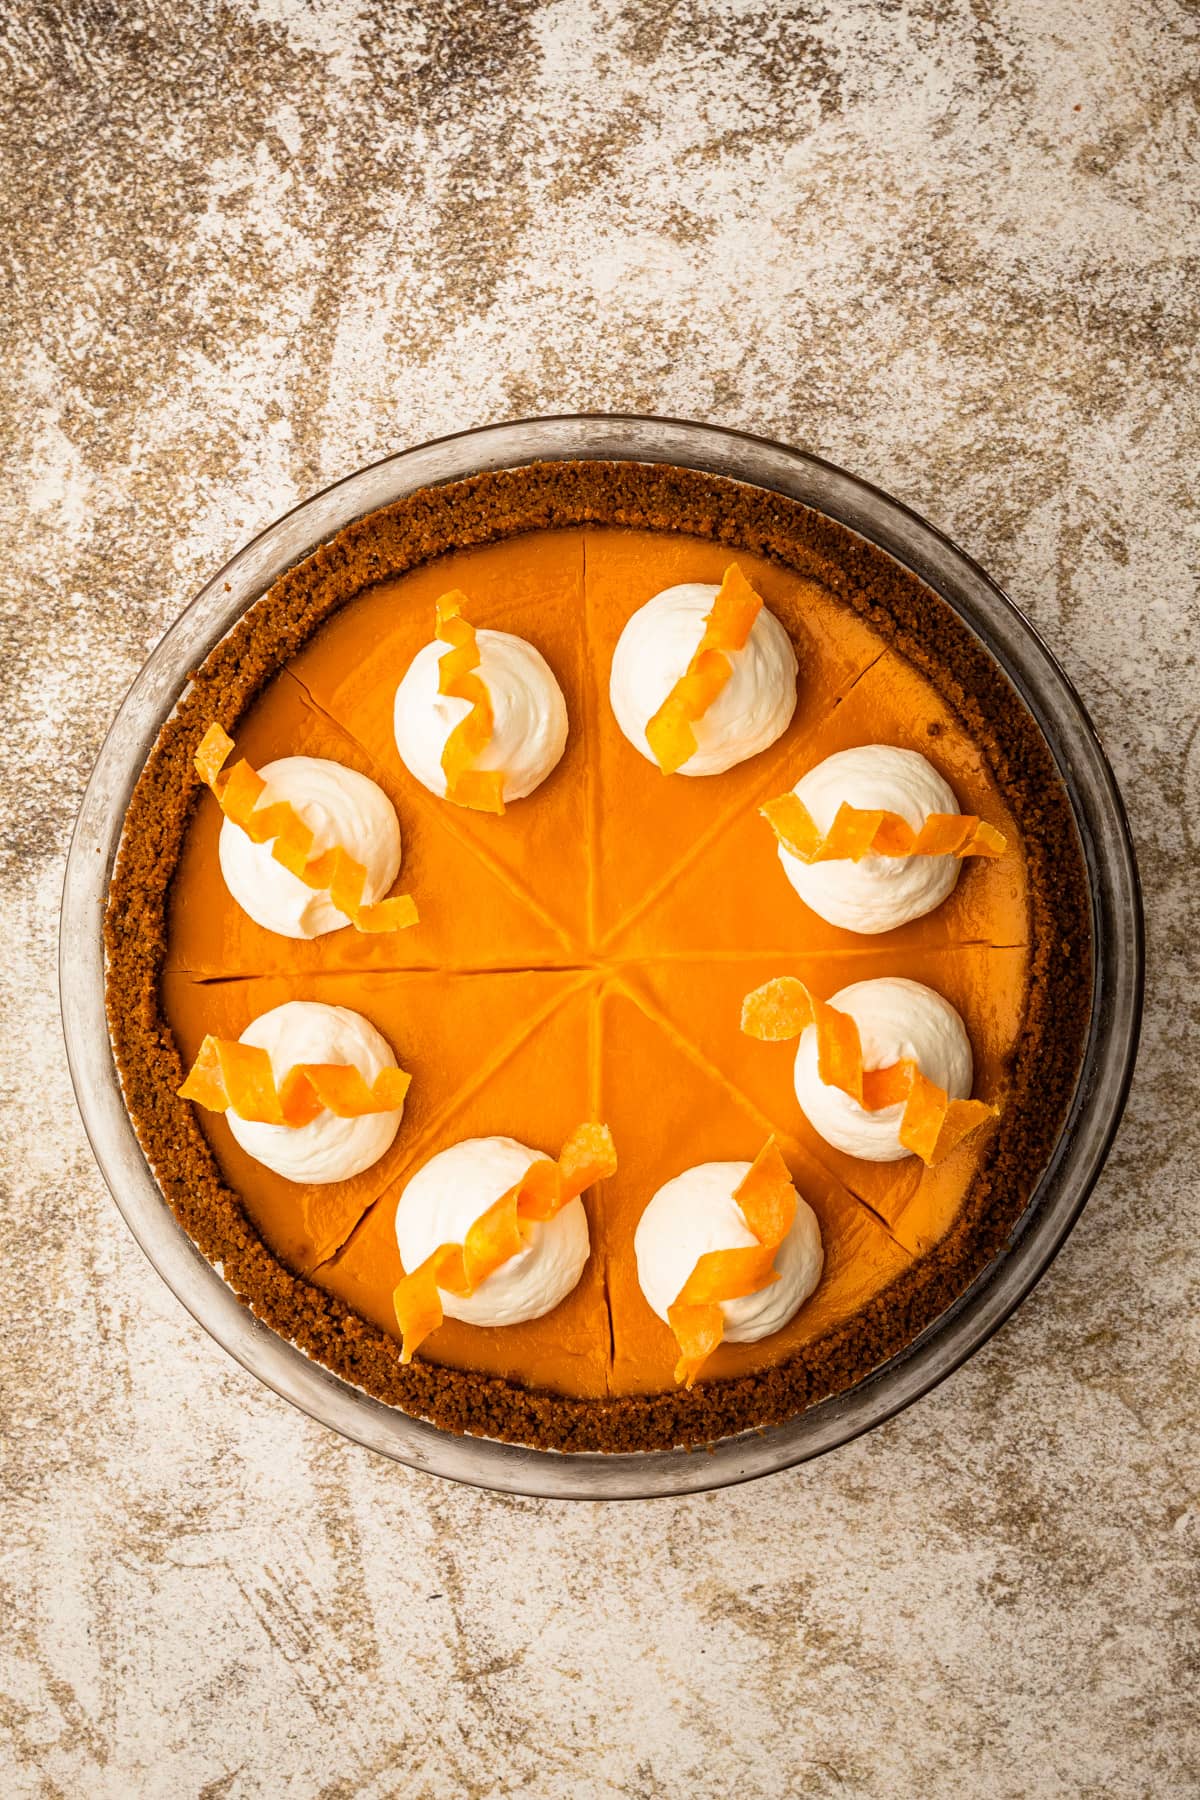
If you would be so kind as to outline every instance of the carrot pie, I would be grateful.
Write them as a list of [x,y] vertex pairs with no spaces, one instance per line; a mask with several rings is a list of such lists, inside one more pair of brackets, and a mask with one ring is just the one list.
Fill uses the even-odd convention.
[[1073,1090],[1091,995],[1088,892],[1069,807],[1045,739],[995,663],[946,604],[878,549],[782,496],[671,466],[538,464],[423,491],[353,524],[278,581],[204,661],[154,746],[129,808],[108,911],[109,1018],[128,1107],[165,1197],[205,1255],[265,1322],[350,1382],[442,1427],[560,1449],[637,1450],[697,1442],[780,1421],[865,1377],[933,1322],[1007,1241],[1054,1146]]

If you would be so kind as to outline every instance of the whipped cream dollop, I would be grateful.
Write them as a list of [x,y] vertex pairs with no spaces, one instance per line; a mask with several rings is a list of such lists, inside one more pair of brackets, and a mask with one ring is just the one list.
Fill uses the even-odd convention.
[[[711,1251],[750,1247],[757,1243],[733,1194],[752,1166],[750,1162],[709,1162],[690,1168],[661,1187],[649,1202],[636,1228],[634,1243],[640,1285],[650,1307],[664,1321],[700,1257]],[[751,1294],[721,1302],[727,1341],[753,1343],[784,1326],[817,1287],[823,1267],[823,1249],[817,1216],[805,1200],[798,1196],[794,1223],[777,1250],[774,1265],[780,1279]]]
[[[339,845],[366,870],[363,900],[370,905],[384,898],[400,870],[401,831],[391,802],[373,780],[336,762],[300,755],[267,762],[259,771],[267,786],[256,811],[279,801],[288,802],[314,834],[313,857]],[[346,926],[351,921],[332,903],[327,890],[313,890],[271,856],[273,840],[258,845],[230,819],[224,819],[219,838],[219,863],[228,891],[249,917],[265,929],[293,939],[311,939]]]
[[[856,862],[845,859],[806,864],[780,845],[778,853],[789,882],[808,906],[828,923],[863,935],[878,934],[930,913],[948,897],[959,877],[961,863],[954,855],[891,857],[871,854]],[[865,810],[883,809],[897,814],[918,831],[931,813],[957,813],[960,805],[952,789],[920,752],[874,743],[836,752],[807,772],[793,789],[822,833],[828,832],[842,803]]]
[[[568,734],[567,706],[556,676],[538,650],[524,639],[504,632],[482,629],[475,634],[480,658],[478,672],[487,688],[493,712],[493,735],[474,766],[481,770],[498,770],[504,773],[503,799],[506,804],[526,797],[544,781],[563,756]],[[394,709],[394,734],[399,755],[411,774],[436,796],[445,797],[447,784],[441,758],[452,729],[471,713],[471,702],[438,693],[439,664],[448,647],[438,639],[419,650],[397,688]]]
[[[721,773],[766,749],[784,733],[795,710],[797,662],[790,639],[777,618],[764,606],[759,612],[744,648],[726,653],[733,669],[731,677],[707,711],[693,726],[698,748],[677,772],[694,777]],[[610,680],[611,705],[620,728],[634,748],[651,762],[656,761],[646,737],[646,727],[685,672],[704,635],[705,622],[720,589],[715,584],[689,583],[662,590],[627,620],[614,652]]]
[[[883,977],[854,983],[831,996],[829,1004],[852,1017],[859,1028],[864,1070],[880,1069],[913,1058],[926,1078],[943,1088],[952,1099],[969,1099],[973,1080],[973,1052],[960,1014],[944,997],[925,985],[905,978]],[[911,1153],[900,1144],[899,1131],[904,1109],[902,1103],[870,1113],[853,1098],[819,1078],[815,1027],[809,1026],[800,1038],[794,1068],[795,1091],[801,1108],[811,1125],[834,1147],[863,1160],[882,1162],[900,1160]]]
[[[395,1228],[401,1263],[408,1274],[442,1245],[463,1243],[471,1226],[494,1202],[516,1185],[543,1154],[507,1136],[466,1139],[433,1156],[408,1182],[397,1206]],[[587,1219],[582,1200],[576,1197],[548,1222],[524,1221],[525,1247],[489,1275],[469,1297],[439,1290],[444,1314],[473,1325],[504,1326],[536,1319],[553,1310],[576,1286],[587,1262],[590,1247]]]
[[[391,1146],[404,1113],[402,1108],[355,1118],[340,1118],[326,1109],[306,1125],[294,1128],[244,1120],[231,1107],[224,1115],[236,1140],[251,1156],[282,1177],[303,1184],[327,1184],[348,1179],[373,1165]],[[396,1058],[387,1042],[367,1019],[351,1009],[308,1001],[289,1001],[257,1017],[241,1035],[240,1042],[267,1050],[277,1086],[298,1063],[353,1065],[370,1086],[384,1068],[396,1068]]]

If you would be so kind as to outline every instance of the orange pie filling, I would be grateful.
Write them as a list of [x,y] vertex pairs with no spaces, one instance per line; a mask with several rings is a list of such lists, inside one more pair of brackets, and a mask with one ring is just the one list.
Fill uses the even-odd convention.
[[[396,1341],[396,1353],[581,1398],[651,1393],[771,1368],[860,1311],[950,1228],[985,1152],[1024,1019],[1029,912],[1018,829],[983,758],[935,688],[822,587],[764,559],[689,537],[594,527],[542,532],[451,555],[369,590],[337,613],[263,691],[237,727],[243,762],[224,773],[232,745],[222,732],[206,743],[205,782],[171,892],[163,1010],[191,1074],[185,1086],[224,1177],[273,1253]],[[315,860],[294,811],[265,808],[253,765],[293,754],[325,757],[372,779],[395,807],[404,836],[406,900],[363,908],[361,874],[335,851]],[[563,757],[526,801],[504,810],[501,778],[476,766],[493,728],[487,690],[478,673],[477,629],[517,632],[537,648],[562,690],[570,727]],[[713,701],[763,604],[788,632],[799,666],[796,713],[771,748],[703,781],[664,779],[694,748],[693,724]],[[646,730],[660,767],[638,754],[614,721],[607,688],[613,649],[631,611],[681,583],[722,584],[693,663]],[[860,936],[818,917],[788,883],[773,835],[808,862],[952,857],[959,877],[937,909],[877,935]],[[747,1169],[728,1195],[750,1240],[699,1252],[662,1317],[642,1291],[635,1236],[652,1198],[686,1172],[712,1163]],[[402,1267],[395,1219],[405,1188],[436,1158],[469,1142],[528,1145],[529,1169],[414,1268]],[[866,743],[918,752],[953,791],[958,807],[915,823],[886,808],[845,805],[824,831],[788,788],[824,758]],[[820,996],[875,981],[892,996],[920,985],[957,1018],[968,1046],[968,1092],[951,1091],[912,1054],[878,1066],[854,1017]],[[252,922],[226,891],[216,853],[224,813],[308,884],[320,878],[352,925],[309,940],[282,937]],[[397,1113],[395,1136],[378,1160],[344,1180],[297,1181],[274,1172],[239,1143],[227,1113],[296,1131],[385,1109]],[[568,1294],[539,1316],[496,1325],[454,1317],[446,1298],[476,1296],[570,1207],[586,1221],[586,1257]],[[471,705],[444,748],[445,799],[413,779],[398,756],[392,714],[397,685],[427,638],[431,613],[445,646],[439,691]],[[241,1037],[261,1016],[298,1000],[362,1020],[403,1065],[368,1079],[347,1064],[300,1061],[289,1069]],[[789,1057],[758,1043],[814,1037],[818,1080],[863,1116],[895,1123],[887,1155],[850,1153],[807,1116]],[[803,1222],[816,1284],[782,1325],[759,1338],[737,1338],[730,1307],[776,1282],[781,1248]]]

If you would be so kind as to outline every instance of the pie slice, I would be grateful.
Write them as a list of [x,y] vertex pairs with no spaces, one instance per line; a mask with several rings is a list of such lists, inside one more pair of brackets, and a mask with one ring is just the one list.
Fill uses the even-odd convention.
[[[482,867],[501,873],[516,894],[526,898],[535,914],[552,920],[565,942],[584,933],[588,884],[587,733],[583,730],[586,651],[583,630],[583,536],[576,531],[534,533],[518,540],[455,552],[368,590],[336,614],[288,666],[317,704],[348,731],[396,782],[402,830],[410,812],[436,813],[440,823]],[[565,697],[571,729],[564,758],[530,797],[510,804],[502,817],[474,811],[429,794],[400,762],[393,731],[394,691],[416,653],[434,639],[436,601],[455,589],[465,594],[473,628],[502,630],[528,639],[550,664]]]
[[974,1097],[1003,1108],[1012,1078],[1026,1016],[1027,954],[1023,949],[963,945],[897,952],[881,948],[846,958],[797,954],[787,957],[730,959],[705,966],[688,961],[641,966],[630,975],[652,1008],[711,1063],[778,1134],[784,1144],[802,1148],[885,1223],[895,1240],[916,1255],[939,1241],[958,1215],[966,1190],[976,1176],[995,1125],[981,1127],[942,1164],[929,1169],[916,1156],[889,1163],[875,1163],[835,1150],[807,1121],[796,1098],[793,1076],[794,1043],[763,1043],[744,1037],[739,1026],[744,995],[776,975],[795,975],[823,999],[854,982],[897,974],[931,987],[954,1005],[964,1020],[974,1053]]
[[[1027,861],[1018,825],[983,754],[930,681],[890,651],[873,662],[775,770],[770,794],[750,794],[700,850],[614,938],[612,953],[634,957],[652,953],[666,941],[677,951],[728,953],[786,950],[850,957],[884,943],[899,954],[940,944],[975,943],[1020,946],[1029,940]],[[774,832],[757,810],[763,799],[788,791],[802,774],[835,752],[873,742],[921,752],[953,787],[963,813],[974,813],[997,827],[1007,839],[1006,853],[997,859],[965,858],[954,891],[933,913],[878,936],[859,935],[830,924],[810,909],[793,890],[781,865]]]
[[[705,847],[719,841],[725,823],[752,809],[759,797],[769,797],[811,734],[839,697],[885,648],[875,633],[840,607],[820,584],[759,557],[702,539],[649,532],[594,529],[586,533],[585,595],[596,730],[592,763],[594,828],[599,851],[595,867],[595,942],[605,950],[627,937],[657,896],[671,893],[681,870]],[[799,662],[797,710],[787,731],[773,747],[718,776],[666,776],[628,742],[614,718],[608,691],[614,648],[630,615],[660,591],[684,583],[720,584],[725,569],[733,561],[788,630]]]
[[[275,678],[238,723],[232,761],[243,755],[256,769],[273,759],[300,754],[341,763],[374,780],[392,801],[401,825],[403,862],[394,891],[414,895],[420,915],[418,924],[397,933],[365,934],[348,927],[310,940],[286,938],[255,923],[231,896],[219,870],[218,843],[223,821],[217,802],[207,790],[201,791],[184,840],[169,900],[167,970],[201,976],[413,968],[535,967],[564,960],[561,932],[540,904],[514,885],[505,868],[482,858],[445,816],[446,806],[412,781],[405,785],[393,766],[381,764],[313,702],[304,687],[285,671]],[[489,919],[488,947],[481,951],[478,918]]]
[[[679,1348],[669,1327],[648,1307],[638,1279],[633,1237],[642,1212],[659,1187],[685,1169],[707,1161],[753,1161],[770,1132],[767,1117],[679,1035],[648,1015],[633,993],[614,980],[606,986],[600,1001],[602,1103],[607,1116],[623,1122],[624,1149],[616,1175],[601,1186],[598,1206],[613,1337],[612,1392],[619,1394],[647,1394],[674,1390]],[[859,1310],[908,1267],[911,1259],[884,1227],[794,1136],[779,1142],[799,1193],[812,1207],[820,1223],[825,1255],[824,1273],[815,1292],[784,1329],[754,1344],[722,1343],[705,1365],[704,1380],[715,1380],[773,1366]]]
[[349,1180],[322,1185],[297,1184],[273,1173],[239,1146],[222,1114],[196,1109],[221,1171],[268,1245],[303,1274],[335,1253],[376,1198],[423,1147],[452,1107],[492,1072],[576,986],[579,977],[554,971],[461,975],[432,971],[365,975],[346,973],[201,981],[176,973],[163,977],[163,1009],[185,1064],[190,1067],[206,1034],[236,1039],[258,1015],[295,998],[346,1007],[364,1015],[377,1027],[412,1080],[400,1129],[391,1148],[375,1165]]
[[[316,1271],[314,1280],[393,1338],[400,1339],[391,1297],[402,1273],[394,1227],[396,1207],[407,1179],[434,1154],[469,1137],[508,1136],[554,1157],[574,1127],[596,1116],[589,1052],[593,1010],[590,988],[576,986],[477,1083],[441,1114],[404,1161],[392,1168],[389,1186],[337,1256]],[[602,1189],[584,1196],[593,1250],[578,1285],[552,1312],[537,1320],[501,1327],[470,1326],[448,1318],[420,1344],[419,1358],[445,1367],[483,1372],[562,1394],[596,1398],[608,1392],[609,1334],[599,1217]]]

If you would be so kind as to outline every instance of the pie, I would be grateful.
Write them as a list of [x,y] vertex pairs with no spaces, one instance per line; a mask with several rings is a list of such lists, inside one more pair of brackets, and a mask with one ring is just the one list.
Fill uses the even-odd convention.
[[[1043,735],[993,660],[943,601],[883,553],[828,519],[776,494],[674,466],[541,463],[422,491],[354,523],[279,580],[209,655],[161,732],[130,803],[107,917],[109,1023],[128,1108],[164,1196],[199,1247],[261,1319],[348,1381],[441,1427],[562,1450],[642,1450],[694,1443],[781,1421],[864,1378],[933,1323],[1007,1242],[1054,1147],[1072,1096],[1092,997],[1087,885],[1068,801]],[[445,1316],[402,1361],[397,1205],[420,1170],[464,1141],[514,1139],[552,1161],[585,1120],[609,1127],[617,1169],[585,1190],[587,1258],[568,1294],[540,1316],[498,1325]],[[404,849],[396,893],[411,896],[420,922],[401,930],[332,929],[307,939],[263,928],[235,901],[221,870],[222,809],[195,769],[196,752],[215,721],[254,769],[284,757],[320,758],[370,779],[395,807]],[[923,983],[959,1014],[973,1052],[972,1128],[943,1160],[872,1160],[833,1146],[798,1104],[791,1047],[746,1035],[746,997],[780,982],[821,1002],[861,981]],[[820,917],[787,880],[765,806],[830,757],[868,745],[919,753],[1004,852],[963,856],[952,891],[925,915],[867,936]],[[690,1387],[679,1379],[680,1338],[646,1299],[634,1236],[651,1199],[683,1172],[710,1163],[751,1165],[772,1143],[819,1234],[824,1259],[815,1287],[779,1330],[711,1348]],[[654,595],[739,581],[786,632],[796,663],[794,711],[769,745],[714,775],[665,774],[618,723],[609,684],[615,651],[632,614]],[[384,1154],[344,1179],[308,1183],[278,1175],[235,1137],[228,1115],[179,1097],[207,1039],[232,1044],[260,1016],[297,1000],[342,1009],[369,1022],[412,1080]],[[566,700],[566,746],[535,791],[494,813],[429,790],[397,754],[396,688],[458,606],[473,631],[511,633],[536,647]]]

